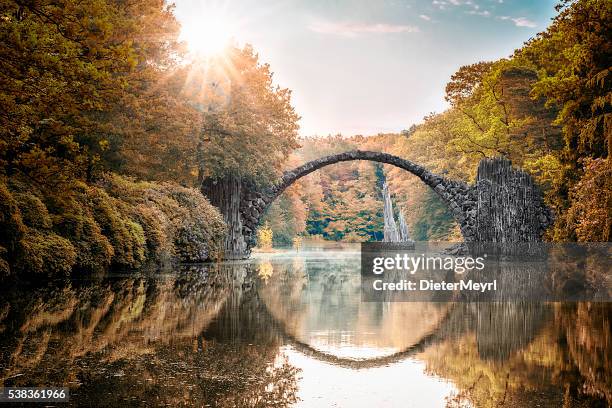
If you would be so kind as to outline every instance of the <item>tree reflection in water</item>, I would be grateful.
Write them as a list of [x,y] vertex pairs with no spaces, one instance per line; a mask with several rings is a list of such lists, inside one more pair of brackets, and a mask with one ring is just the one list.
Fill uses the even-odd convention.
[[[606,303],[385,303],[365,303],[360,300],[358,268],[345,257],[326,254],[310,259],[306,250],[298,256],[274,256],[249,262],[209,266],[193,266],[171,274],[148,277],[120,277],[58,283],[41,288],[14,285],[0,293],[0,375],[4,386],[66,385],[70,387],[72,405],[119,406],[164,406],[279,407],[301,404],[312,407],[323,394],[307,394],[301,376],[322,374],[311,367],[325,367],[326,373],[345,382],[325,390],[333,395],[324,395],[326,401],[347,401],[355,406],[363,402],[351,398],[351,383],[358,384],[374,372],[383,385],[396,379],[403,360],[412,359],[425,365],[426,369],[400,381],[419,383],[419,376],[453,382],[456,392],[447,396],[449,388],[439,387],[449,406],[505,407],[568,407],[607,406],[612,403],[610,305]],[[416,397],[398,392],[397,405],[404,406]],[[299,361],[317,362],[300,373]],[[374,387],[367,391],[375,398],[381,390]]]
[[461,314],[467,327],[460,330],[463,334],[452,336],[426,351],[421,357],[426,361],[429,372],[452,380],[461,391],[449,399],[448,407],[463,407],[468,402],[477,407],[534,407],[606,407],[612,403],[610,313],[612,309],[607,303],[501,304],[482,303],[474,305],[463,305]]
[[[224,265],[220,267],[192,267],[173,277],[104,279],[96,282],[73,282],[46,288],[15,287],[3,293],[0,312],[2,334],[0,338],[2,377],[3,386],[28,386],[64,384],[71,388],[71,405],[117,406],[138,405],[159,406],[247,406],[252,407],[287,406],[295,402],[297,369],[291,366],[279,354],[279,336],[258,336],[257,341],[220,341],[206,338],[205,331],[210,328],[226,337],[238,315],[248,312],[253,294],[248,265]],[[227,315],[230,319],[221,319],[223,328],[213,320]]]

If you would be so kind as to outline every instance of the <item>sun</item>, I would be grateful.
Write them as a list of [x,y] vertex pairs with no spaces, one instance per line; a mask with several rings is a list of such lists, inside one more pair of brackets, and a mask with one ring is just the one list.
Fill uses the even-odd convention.
[[234,28],[231,21],[225,14],[215,10],[209,10],[202,13],[198,16],[194,16],[183,22],[181,30],[180,39],[186,42],[190,52],[203,56],[212,56],[216,54],[222,53],[231,42],[234,34]]

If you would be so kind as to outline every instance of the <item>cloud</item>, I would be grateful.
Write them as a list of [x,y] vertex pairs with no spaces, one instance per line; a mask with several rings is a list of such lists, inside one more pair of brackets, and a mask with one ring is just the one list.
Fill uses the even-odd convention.
[[[433,7],[437,8],[441,10],[445,10],[448,6],[463,7],[470,8],[474,10],[480,10],[480,5],[474,0],[433,0],[432,3]],[[474,14],[476,13],[471,13]]]
[[317,22],[312,24],[308,27],[311,31],[322,34],[329,34],[347,37],[355,37],[361,34],[384,34],[407,33],[419,32],[418,26],[400,25],[381,23],[370,24],[346,22]]
[[503,20],[510,20],[518,27],[528,27],[532,28],[537,26],[538,25],[534,22],[524,17],[513,18],[509,16],[499,16],[498,19]]
[[491,15],[491,13],[489,11],[485,10],[483,11],[471,10],[467,12],[468,14],[481,16],[486,17],[490,17]]
[[420,18],[426,21],[430,21],[431,19],[432,18],[427,15],[423,14],[422,14],[418,16],[420,17]]
[[524,17],[520,17],[516,18],[511,19],[517,27],[530,27],[532,28],[537,26],[538,25],[534,22]]
[[442,0],[433,0],[432,3],[433,6],[439,8],[440,10],[444,10],[448,4],[446,1]]

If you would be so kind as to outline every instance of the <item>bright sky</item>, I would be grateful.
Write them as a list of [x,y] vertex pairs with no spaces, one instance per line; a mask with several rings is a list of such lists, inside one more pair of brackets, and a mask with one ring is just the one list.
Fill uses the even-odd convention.
[[[240,44],[251,43],[260,55],[260,60],[270,64],[277,84],[293,90],[293,105],[302,117],[300,134],[306,136],[342,133],[346,135],[397,132],[421,121],[427,113],[445,110],[444,88],[451,75],[462,65],[508,56],[525,41],[546,28],[555,14],[554,7],[556,0],[311,0],[243,0],[239,1],[175,0],[177,17],[184,27],[185,39],[193,38],[195,33],[206,33],[207,37],[222,39],[232,38]],[[200,44],[206,50],[215,48],[208,44]]]

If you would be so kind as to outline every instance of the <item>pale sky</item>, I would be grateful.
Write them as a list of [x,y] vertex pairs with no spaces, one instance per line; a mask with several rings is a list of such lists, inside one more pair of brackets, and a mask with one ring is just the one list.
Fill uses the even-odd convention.
[[547,27],[555,13],[556,0],[351,0],[243,0],[239,1],[175,0],[177,17],[186,29],[202,30],[210,35],[231,36],[238,44],[251,43],[260,56],[260,61],[270,63],[276,84],[293,90],[292,102],[300,116],[301,135],[308,136],[341,133],[345,135],[397,132],[421,121],[424,116],[432,111],[439,112],[445,109],[444,88],[450,77],[461,65],[508,56],[525,41]]

